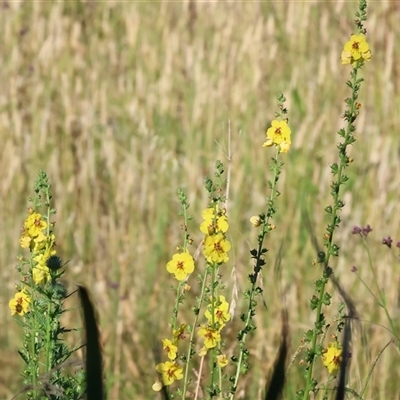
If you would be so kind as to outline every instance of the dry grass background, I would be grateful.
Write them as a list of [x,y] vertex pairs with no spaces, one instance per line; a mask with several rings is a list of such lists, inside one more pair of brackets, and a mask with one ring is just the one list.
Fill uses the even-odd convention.
[[[320,270],[311,263],[315,256],[305,216],[307,211],[318,239],[323,237],[325,223],[323,209],[329,202],[329,166],[335,159],[336,130],[340,128],[349,68],[341,67],[339,58],[343,43],[348,39],[357,2],[295,1],[263,2],[167,2],[12,1],[0,3],[0,59],[0,179],[1,261],[0,316],[4,326],[0,333],[0,398],[10,398],[20,385],[21,363],[15,350],[21,342],[19,328],[11,319],[7,305],[17,278],[15,268],[19,233],[38,168],[46,170],[53,184],[55,205],[58,210],[56,230],[59,255],[70,261],[66,278],[72,291],[74,282],[87,283],[97,304],[102,328],[110,399],[156,399],[150,388],[155,376],[152,348],[165,331],[171,307],[169,286],[172,282],[164,268],[180,237],[176,188],[183,187],[189,195],[195,221],[190,229],[198,245],[201,239],[197,226],[207,201],[202,185],[204,175],[212,174],[215,158],[226,160],[230,130],[232,154],[229,212],[233,246],[230,263],[224,276],[232,288],[231,271],[234,267],[242,291],[251,267],[248,250],[255,245],[255,235],[247,221],[250,216],[264,210],[270,151],[261,147],[266,126],[275,114],[275,93],[282,91],[287,95],[294,140],[293,149],[286,157],[275,230],[269,238],[269,262],[264,271],[264,295],[269,311],[259,305],[258,329],[250,345],[254,358],[253,369],[239,398],[258,399],[279,342],[279,316],[283,293],[290,312],[292,352],[299,346],[302,333],[313,325],[307,303]],[[394,254],[380,244],[382,237],[389,235],[400,241],[400,212],[399,208],[400,52],[400,4],[392,1],[370,1],[367,27],[374,58],[362,71],[366,82],[361,91],[362,110],[358,123],[357,141],[350,152],[355,161],[348,172],[351,179],[344,196],[346,203],[338,241],[341,245],[341,257],[331,266],[356,304],[368,342],[362,344],[360,329],[354,330],[350,386],[358,392],[376,355],[392,336],[378,324],[387,325],[382,312],[349,270],[355,264],[365,280],[371,282],[366,256],[359,241],[349,233],[354,225],[372,224],[370,244],[380,281],[387,294],[393,318],[399,320],[399,264]],[[376,367],[366,398],[400,398],[399,355],[394,346],[385,352]],[[296,360],[287,385],[286,398],[290,399],[301,386],[301,368]],[[280,275],[273,270],[280,246],[282,250]],[[335,292],[334,305],[341,300]]]

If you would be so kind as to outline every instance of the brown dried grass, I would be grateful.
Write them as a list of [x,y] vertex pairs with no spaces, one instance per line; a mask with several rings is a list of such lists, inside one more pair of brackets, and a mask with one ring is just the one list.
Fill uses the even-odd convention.
[[[301,212],[308,208],[319,238],[324,231],[323,208],[329,200],[329,165],[335,158],[336,130],[342,126],[341,114],[348,70],[340,66],[339,53],[352,28],[351,21],[357,3],[273,2],[184,2],[180,3],[78,2],[3,2],[0,16],[1,57],[0,126],[0,179],[2,235],[0,239],[1,278],[6,284],[0,288],[0,315],[6,326],[0,334],[0,357],[10,359],[10,351],[19,345],[18,329],[6,309],[17,275],[13,268],[18,250],[19,229],[25,214],[26,202],[38,168],[46,169],[53,183],[55,205],[58,210],[56,230],[60,256],[70,261],[66,276],[72,289],[74,282],[83,282],[92,289],[100,313],[111,399],[152,398],[150,386],[154,378],[151,348],[165,331],[170,306],[167,300],[171,281],[163,269],[180,238],[176,189],[183,186],[188,193],[196,223],[207,200],[202,187],[203,176],[212,173],[213,160],[225,157],[229,120],[232,133],[232,151],[230,193],[230,216],[233,247],[231,260],[237,271],[239,286],[243,290],[249,269],[248,250],[256,241],[247,221],[249,216],[264,209],[269,153],[260,147],[264,130],[275,110],[274,97],[279,90],[287,94],[294,139],[293,151],[286,158],[277,223],[278,228],[270,238],[269,266],[264,271],[264,295],[270,310],[259,309],[257,332],[250,348],[255,357],[253,371],[245,386],[260,394],[279,342],[280,289],[284,291],[289,314],[293,350],[298,345],[301,333],[313,324],[307,305],[318,270],[310,264],[314,255]],[[367,258],[349,232],[354,224],[371,224],[374,228],[371,245],[380,272],[379,278],[393,307],[393,318],[398,315],[398,264],[379,243],[384,234],[400,239],[400,214],[398,206],[399,170],[399,71],[400,45],[398,41],[400,8],[393,2],[370,2],[368,31],[374,58],[363,70],[366,83],[361,92],[362,111],[358,123],[359,140],[351,151],[355,161],[349,172],[351,179],[344,196],[346,203],[338,239],[342,246],[342,256],[333,267],[348,292],[353,296],[362,318],[387,325],[381,313],[349,270],[352,264],[363,266]],[[370,362],[390,336],[384,329],[371,323],[362,323],[369,336],[366,348],[355,333],[350,385],[356,389],[366,375]],[[374,398],[398,398],[400,390],[393,363],[398,366],[398,353],[384,354],[376,369],[370,395]],[[0,397],[9,396],[19,383],[17,366],[4,369]],[[280,284],[271,270],[281,242],[284,246]],[[294,370],[288,385],[288,397],[300,383]],[[198,244],[200,236],[195,223],[191,229]],[[362,277],[370,281],[366,268]]]

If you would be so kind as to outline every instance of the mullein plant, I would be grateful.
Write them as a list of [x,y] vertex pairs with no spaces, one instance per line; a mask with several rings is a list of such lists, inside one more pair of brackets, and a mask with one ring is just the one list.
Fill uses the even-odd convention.
[[262,294],[262,289],[258,284],[258,279],[264,265],[266,264],[265,257],[268,250],[265,246],[266,235],[276,228],[273,222],[273,218],[277,210],[276,201],[280,194],[277,189],[277,185],[282,170],[283,164],[279,159],[281,153],[287,153],[291,145],[291,132],[286,115],[288,112],[284,105],[286,99],[282,93],[278,93],[277,100],[279,110],[266,133],[267,139],[262,146],[273,148],[275,152],[275,156],[271,158],[270,169],[272,175],[272,179],[268,181],[269,194],[267,198],[267,211],[256,216],[253,216],[249,219],[253,226],[259,230],[257,237],[257,247],[250,251],[250,255],[253,262],[253,271],[248,275],[249,284],[249,288],[245,291],[244,296],[247,303],[247,311],[240,316],[244,324],[238,335],[240,353],[238,357],[233,356],[232,359],[236,364],[236,374],[230,379],[231,383],[230,394],[229,398],[233,399],[237,389],[240,375],[247,373],[250,367],[249,360],[249,352],[246,346],[247,336],[256,329],[253,319],[256,313],[257,300]]
[[[224,265],[230,260],[228,255],[231,245],[226,236],[229,226],[226,209],[222,206],[226,199],[221,195],[224,169],[222,163],[217,162],[217,185],[210,179],[206,179],[206,187],[210,195],[210,204],[202,213],[203,221],[199,227],[204,236],[202,245],[206,266],[204,274],[198,274],[198,281],[201,287],[201,293],[197,300],[197,304],[193,307],[194,317],[192,324],[180,323],[179,307],[184,303],[186,293],[191,289],[187,279],[194,271],[194,260],[188,249],[193,242],[188,232],[188,222],[191,218],[187,212],[189,207],[186,194],[182,191],[178,190],[178,197],[183,209],[182,214],[184,221],[182,226],[183,236],[182,245],[178,246],[176,252],[166,266],[167,271],[178,281],[175,288],[176,299],[170,326],[171,330],[170,336],[162,340],[163,349],[167,361],[157,364],[156,369],[161,375],[160,379],[153,385],[153,389],[157,391],[172,384],[176,381],[183,380],[182,387],[173,395],[184,400],[187,396],[189,384],[195,383],[196,397],[200,389],[200,377],[204,371],[199,371],[197,382],[193,382],[189,376],[190,364],[196,352],[200,358],[200,368],[204,369],[204,358],[209,355],[210,363],[210,382],[207,389],[211,398],[221,394],[222,369],[228,364],[227,357],[223,352],[223,330],[230,318],[229,305],[222,293],[224,286],[220,279]],[[188,344],[185,353],[183,347],[184,341]],[[201,343],[201,348],[196,348],[196,343]]]
[[[250,252],[255,265],[249,276],[249,287],[244,294],[247,309],[241,316],[244,325],[238,334],[239,354],[228,356],[224,350],[226,342],[225,328],[231,319],[230,305],[225,296],[225,285],[222,278],[226,273],[231,244],[227,237],[229,226],[226,204],[224,170],[223,163],[216,161],[215,183],[211,178],[205,178],[205,187],[209,194],[209,205],[203,210],[200,230],[204,236],[201,246],[206,265],[204,272],[197,272],[197,282],[200,287],[200,294],[197,298],[197,302],[192,308],[195,316],[190,324],[181,320],[180,307],[184,302],[187,292],[191,289],[189,282],[191,275],[195,270],[195,260],[188,250],[193,241],[188,231],[188,221],[192,219],[187,212],[189,205],[184,191],[178,190],[178,198],[182,208],[182,242],[166,266],[167,271],[175,277],[177,284],[173,287],[176,298],[171,320],[169,336],[162,339],[162,344],[165,360],[156,366],[156,371],[160,374],[153,386],[154,391],[165,390],[177,381],[183,382],[174,393],[168,388],[170,398],[186,399],[189,395],[194,398],[205,397],[204,390],[208,393],[207,398],[234,399],[240,376],[247,373],[250,367],[249,360],[249,352],[246,347],[247,336],[256,329],[253,319],[256,312],[257,299],[263,291],[257,283],[259,275],[266,262],[265,257],[267,250],[264,245],[266,235],[275,228],[272,219],[276,211],[276,200],[279,195],[277,186],[283,163],[279,161],[279,154],[288,152],[291,144],[291,132],[285,115],[288,110],[284,107],[285,97],[279,93],[278,98],[279,111],[266,133],[267,139],[263,146],[273,148],[275,153],[270,166],[273,177],[269,182],[270,194],[267,200],[267,211],[251,218],[251,224],[260,231],[258,235],[258,246]],[[189,374],[194,370],[190,366],[195,357],[199,357],[196,363],[199,367],[194,378]],[[209,379],[205,389],[202,380],[207,375]],[[227,366],[230,373],[224,372]]]
[[19,283],[15,285],[16,293],[9,303],[10,310],[23,329],[23,346],[18,352],[26,364],[22,375],[24,379],[26,398],[34,400],[43,399],[78,399],[83,398],[85,388],[84,375],[82,368],[73,375],[68,375],[65,371],[68,367],[72,367],[74,363],[67,361],[77,349],[70,349],[64,340],[63,335],[70,331],[61,325],[60,320],[65,311],[63,304],[68,295],[66,287],[59,281],[64,272],[62,260],[57,256],[56,241],[54,230],[55,223],[52,218],[56,211],[51,206],[50,202],[52,197],[50,185],[46,174],[40,170],[34,189],[35,193],[33,198],[29,199],[31,204],[28,210],[28,215],[23,225],[22,232],[19,242],[26,255],[19,256],[19,263],[16,267],[21,279]]
[[[346,83],[351,92],[349,97],[345,99],[346,108],[342,118],[346,121],[345,127],[337,132],[342,141],[337,146],[339,160],[331,165],[331,172],[333,179],[331,185],[332,204],[324,208],[329,220],[324,237],[325,252],[319,252],[317,262],[322,265],[322,276],[315,283],[315,293],[310,301],[310,309],[315,312],[315,320],[314,327],[305,334],[303,341],[306,348],[305,356],[302,361],[305,365],[305,388],[297,392],[297,399],[305,399],[314,398],[320,388],[314,376],[314,366],[320,356],[332,379],[337,374],[342,364],[343,350],[336,334],[332,335],[332,339],[325,348],[321,340],[325,337],[328,326],[323,309],[331,304],[331,296],[326,290],[327,283],[333,271],[331,267],[332,257],[339,257],[339,245],[334,242],[334,234],[341,222],[340,212],[344,206],[344,202],[341,197],[341,188],[348,180],[345,170],[353,160],[347,154],[348,146],[352,145],[356,140],[354,133],[356,129],[354,124],[359,114],[361,105],[358,101],[359,91],[363,79],[358,76],[365,63],[371,60],[371,51],[365,35],[366,31],[363,24],[367,19],[366,9],[367,5],[365,0],[361,0],[355,21],[356,31],[345,44],[341,56],[342,65],[351,67],[350,78]],[[337,329],[338,334],[343,327],[343,320],[338,323]],[[338,312],[343,315],[343,304]]]

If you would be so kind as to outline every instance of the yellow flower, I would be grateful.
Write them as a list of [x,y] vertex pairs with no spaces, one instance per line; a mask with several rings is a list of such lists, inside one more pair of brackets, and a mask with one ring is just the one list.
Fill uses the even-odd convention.
[[[47,247],[43,252],[43,248],[41,248],[41,244],[40,246],[39,244],[37,248],[35,243],[34,252],[37,253],[35,252],[40,252],[36,257],[35,255],[34,260],[39,264],[43,264],[41,265],[45,266],[48,259],[49,258],[54,255],[56,254],[56,250],[51,247]],[[37,242],[40,243],[42,242]]]
[[210,303],[205,312],[205,316],[211,326],[212,322],[218,324],[218,329],[222,329],[231,318],[229,311],[229,303],[225,299],[224,295],[219,295],[219,305],[214,304],[214,314],[211,313],[212,307]]
[[369,46],[368,42],[367,42],[364,34],[359,34],[357,35],[351,35],[350,41],[346,42],[343,50],[341,55],[342,65],[353,64],[359,61],[362,63],[365,61],[370,61],[372,55]]
[[41,251],[39,254],[36,255],[33,259],[36,263],[32,269],[33,279],[36,284],[46,283],[50,278],[50,270],[47,265],[47,261],[51,256],[56,254],[55,250],[51,248],[47,248],[44,252],[39,249],[43,246],[41,244],[47,242],[36,242],[34,248],[34,252],[37,247],[39,247],[38,251]]
[[224,368],[228,363],[228,360],[226,355],[225,354],[221,354],[217,356],[217,364],[218,364],[220,368]]
[[218,206],[217,209],[217,215],[215,215],[215,208],[207,208],[202,212],[202,216],[204,220],[200,225],[200,231],[208,236],[217,232],[221,232],[226,233],[229,227],[228,220],[227,216],[225,214],[225,210],[218,211]]
[[33,238],[37,236],[41,231],[47,228],[47,222],[43,220],[42,215],[38,213],[33,212],[33,213],[29,215],[25,221],[24,226],[24,228],[26,232],[29,236]]
[[45,283],[50,280],[50,276],[51,277],[49,268],[46,266],[41,266],[37,265],[39,266],[34,266],[32,270],[32,277],[35,283],[38,285]]
[[[268,129],[266,135],[269,140],[263,145],[268,146],[274,144],[279,145],[283,142],[290,144],[291,142],[290,135],[291,137],[291,130],[286,121],[273,120],[271,123],[271,127]],[[270,145],[270,141],[272,142]]]
[[[48,239],[44,233],[40,231],[33,240],[35,245],[34,248],[34,252],[38,251],[44,248],[47,241],[50,242],[51,242],[51,238],[49,241]],[[54,236],[53,234],[52,236]]]
[[173,361],[174,360],[176,359],[177,353],[178,348],[168,339],[165,339],[162,341],[163,345],[163,349],[169,359]]
[[342,357],[342,348],[340,344],[336,341],[328,344],[328,347],[323,352],[322,360],[325,367],[327,367],[328,371],[330,374],[334,374],[339,370]]
[[218,329],[214,329],[209,326],[202,325],[199,329],[198,334],[199,336],[204,338],[204,347],[207,349],[213,348],[221,341],[221,337],[220,332]]
[[289,141],[285,141],[281,142],[280,146],[279,144],[280,153],[287,153],[290,148],[291,144],[290,139]]
[[250,221],[254,227],[259,227],[261,225],[261,221],[259,217],[260,216],[252,216],[250,219]]
[[162,382],[161,382],[157,380],[152,386],[152,390],[155,391],[161,391],[161,390],[163,386]]
[[24,233],[21,237],[19,241],[21,247],[24,248],[29,248],[31,243],[31,237],[25,234],[25,231]]
[[227,252],[230,250],[231,246],[230,242],[226,240],[225,236],[221,232],[215,235],[207,236],[204,241],[204,248],[203,252],[208,262],[219,263],[225,263],[229,261],[229,256],[228,258]]
[[181,324],[178,328],[173,330],[173,333],[174,343],[176,346],[179,341],[180,340],[184,340],[186,337],[185,333],[186,331],[187,324]]
[[165,363],[161,363],[156,366],[156,370],[161,374],[161,377],[163,385],[167,386],[172,384],[175,380],[179,380],[183,378],[183,368],[176,363],[177,362],[166,361]]
[[272,147],[274,143],[273,140],[269,139],[267,139],[267,141],[263,143],[263,145],[261,146],[266,147]]
[[55,245],[55,235],[51,233],[49,237],[45,236],[41,231],[33,240],[34,245],[33,248],[33,253],[36,253],[46,249],[46,254],[48,259],[51,255],[56,255],[56,250],[54,249]]
[[21,316],[28,312],[29,306],[31,302],[31,297],[23,290],[19,292],[17,292],[14,296],[14,298],[9,301],[9,306],[11,310],[11,315],[13,315],[17,314]]
[[204,346],[199,350],[198,355],[201,357],[205,357],[208,351],[208,349]]
[[187,252],[178,253],[173,255],[172,260],[169,261],[166,266],[168,272],[174,275],[178,281],[182,281],[186,279],[188,275],[194,271],[194,261],[191,255]]

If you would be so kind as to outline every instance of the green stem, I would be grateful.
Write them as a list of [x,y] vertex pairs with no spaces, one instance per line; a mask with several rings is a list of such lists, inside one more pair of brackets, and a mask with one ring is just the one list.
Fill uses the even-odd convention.
[[[52,366],[52,356],[51,352],[54,347],[53,343],[53,339],[51,333],[52,318],[51,313],[52,309],[51,304],[51,299],[47,298],[46,326],[46,339],[45,358],[46,362],[45,367],[45,371],[46,373],[51,370]],[[50,203],[50,195],[49,190],[50,189],[46,188],[45,193],[46,197],[47,211],[47,224],[46,235],[49,239],[50,235],[51,214]],[[46,254],[48,250],[49,243],[46,246]]]
[[36,330],[35,328],[36,322],[35,318],[33,322],[33,326],[34,328],[32,333],[31,331],[30,352],[30,361],[29,368],[31,377],[30,378],[32,383],[33,391],[33,398],[36,399],[37,393],[36,389],[37,385],[38,369],[38,358],[36,354],[35,342],[36,338],[35,334]]
[[390,340],[382,349],[378,354],[372,365],[372,366],[369,372],[362,390],[360,394],[360,397],[363,397],[367,388],[368,384],[376,365],[379,359],[388,346],[392,343],[392,340]]
[[[240,352],[237,364],[237,367],[235,377],[233,384],[234,391],[236,391],[241,371],[241,369],[245,352],[245,345],[249,327],[254,314],[254,299],[256,292],[256,286],[258,275],[261,270],[260,263],[263,254],[262,250],[265,237],[268,231],[268,227],[271,214],[272,213],[268,212],[264,221],[262,233],[261,238],[260,236],[257,252],[257,256],[254,269],[254,278],[249,293],[248,309],[245,321],[245,326],[243,329],[243,335],[241,339]],[[270,196],[267,200],[267,204],[269,205],[269,211],[272,211],[274,199],[276,195],[276,188],[280,172],[280,168],[278,164],[278,159],[279,151],[277,148],[274,164],[273,177]],[[236,393],[231,393],[229,398],[232,400]]]
[[51,316],[50,318],[51,310],[51,299],[46,299],[48,300],[46,316],[46,341],[45,358],[46,362],[45,367],[45,372],[47,372],[51,370],[52,366],[52,354],[51,354],[53,347],[53,341],[51,335]]
[[[182,400],[185,400],[186,396],[187,389],[189,377],[189,366],[191,358],[192,349],[194,345],[194,337],[195,327],[197,327],[199,316],[199,312],[197,312],[194,319],[193,326],[190,336],[188,349],[185,369],[184,382],[182,394]],[[200,310],[204,299],[205,288],[208,275],[207,269],[203,279],[200,297],[198,301],[197,309]]]
[[[187,227],[188,219],[187,210],[187,206],[185,205],[187,204],[183,205],[183,215],[185,227]],[[186,251],[187,250],[188,240],[187,229],[185,229],[183,249]]]
[[[37,380],[39,373],[39,357],[37,353],[36,344],[36,332],[38,331],[37,324],[37,317],[36,319],[37,311],[35,307],[37,303],[35,298],[35,290],[32,290],[32,306],[31,315],[32,317],[30,327],[30,341],[29,346],[30,350],[29,361],[30,380],[33,388],[33,398],[36,399],[37,397],[37,384],[38,380]],[[33,265],[31,256],[30,263],[30,269],[32,272]]]
[[375,285],[378,291],[379,298],[379,302],[366,285],[365,285],[372,295],[378,305],[384,309],[385,313],[391,328],[391,333],[397,338],[397,345],[400,350],[400,338],[396,333],[396,329],[392,318],[391,317],[387,308],[385,295],[379,286],[376,273],[373,264],[371,255],[370,250],[364,237],[363,243],[365,248],[367,252],[369,263],[369,267],[372,273]]
[[172,329],[177,329],[177,319],[178,315],[179,301],[180,297],[181,289],[185,283],[186,282],[183,282],[179,281],[178,286],[176,289],[176,295],[174,308],[173,312]]
[[363,238],[363,243],[364,247],[366,250],[368,258],[369,264],[368,262],[370,270],[373,276],[374,283],[378,291],[379,296],[382,300],[382,292],[380,288],[378,283],[377,276],[373,267],[373,264],[371,255],[370,250],[368,246],[365,238]]
[[[217,265],[216,265],[212,267],[211,280],[211,312],[212,322],[211,320],[212,329],[215,329],[214,310],[216,298],[215,293],[215,282],[216,276],[215,272],[216,272]],[[210,387],[214,387],[215,379],[215,374],[216,370],[214,366],[215,365],[216,355],[216,351],[214,347],[212,350],[212,357],[210,358],[211,376],[211,383]]]
[[357,275],[361,282],[373,298],[377,303],[379,306],[383,306],[375,295],[366,283],[361,277],[358,273]]
[[219,387],[221,390],[219,395],[219,399],[221,400],[223,399],[222,382],[222,368],[218,366],[219,385]]
[[[335,229],[338,225],[338,213],[342,207],[339,204],[339,199],[340,189],[342,182],[343,173],[346,166],[346,163],[341,156],[340,158],[338,170],[336,176],[337,178],[335,183],[337,187],[337,190],[333,190],[332,194],[333,198],[333,206],[331,216],[331,232],[329,232],[329,238],[326,240],[327,254],[324,261],[324,266],[322,284],[320,289],[314,329],[310,347],[311,354],[306,375],[306,385],[303,397],[304,400],[309,399],[309,392],[312,388],[313,374],[313,368],[315,359],[317,343],[317,339],[321,332],[320,322],[322,319],[322,309],[325,290],[329,275],[327,269],[329,266],[330,257],[333,251],[333,236]],[[352,80],[352,94],[349,108],[350,118],[348,118],[345,136],[343,144],[344,146],[344,151],[340,154],[344,154],[349,143],[349,140],[352,135],[352,125],[356,117],[356,106],[357,90],[356,92],[358,66],[356,65],[353,69]]]

